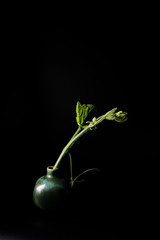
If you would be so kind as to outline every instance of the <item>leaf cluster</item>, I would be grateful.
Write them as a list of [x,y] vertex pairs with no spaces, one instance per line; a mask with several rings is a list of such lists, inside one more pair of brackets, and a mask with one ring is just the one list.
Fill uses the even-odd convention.
[[77,113],[76,119],[77,123],[80,127],[84,127],[86,123],[86,121],[88,118],[88,117],[90,114],[95,108],[95,106],[91,104],[84,104],[82,105],[78,100],[76,107],[76,115]]
[[76,112],[77,116],[76,117],[77,122],[80,127],[83,128],[87,126],[86,124],[89,123],[90,127],[91,130],[96,129],[96,125],[100,123],[101,121],[105,119],[108,120],[113,120],[120,123],[125,122],[128,118],[128,113],[123,111],[118,111],[117,113],[117,108],[114,108],[98,118],[94,117],[90,123],[90,121],[86,121],[91,112],[93,112],[94,109],[95,111],[95,106],[91,104],[84,104],[82,105],[78,100],[76,107]]

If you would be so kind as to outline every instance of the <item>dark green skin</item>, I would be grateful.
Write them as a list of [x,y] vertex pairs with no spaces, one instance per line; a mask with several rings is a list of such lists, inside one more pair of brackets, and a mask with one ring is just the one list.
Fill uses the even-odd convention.
[[36,206],[41,209],[46,210],[55,210],[59,207],[63,205],[67,199],[69,191],[68,183],[62,178],[55,176],[55,172],[49,167],[47,169],[47,173],[46,175],[39,178],[36,183],[34,187],[33,194],[33,200]]

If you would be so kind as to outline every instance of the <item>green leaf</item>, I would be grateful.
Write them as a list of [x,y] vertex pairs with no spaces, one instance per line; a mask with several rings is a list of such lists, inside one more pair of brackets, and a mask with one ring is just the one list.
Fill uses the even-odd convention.
[[93,109],[95,109],[95,106],[91,104],[85,104],[81,105],[81,104],[78,100],[76,107],[76,115],[77,113],[76,119],[79,126],[83,127],[85,125],[86,121],[87,118]]

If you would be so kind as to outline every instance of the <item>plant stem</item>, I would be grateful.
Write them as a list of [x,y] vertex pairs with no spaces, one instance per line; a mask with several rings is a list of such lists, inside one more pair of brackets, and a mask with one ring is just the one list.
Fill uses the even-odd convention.
[[79,126],[77,130],[74,134],[70,140],[74,138],[81,130],[82,128]]
[[71,183],[71,187],[73,187],[73,182],[74,184],[73,177],[72,164],[72,158],[70,153],[69,152],[70,164],[70,170],[71,178],[70,176]]
[[105,119],[106,119],[107,114],[105,114],[103,115],[96,120],[98,121],[92,122],[88,125],[84,127],[86,128],[77,127],[79,128],[77,130],[68,143],[64,148],[61,153],[56,162],[54,166],[54,170],[58,169],[58,167],[62,159],[67,153],[74,143],[82,136],[88,131],[92,129],[94,127],[100,123]]
[[92,169],[88,169],[84,171],[74,178],[73,183],[82,175],[87,172],[94,170],[99,171],[99,169],[97,168],[90,168]]
[[[57,160],[54,166],[54,170],[56,170],[58,167],[62,159],[67,153],[72,145],[85,133],[90,129],[90,126],[88,126],[84,128],[81,132],[77,134],[75,133],[71,139],[66,146],[65,146]],[[77,132],[81,131],[79,130],[81,129],[77,130]]]

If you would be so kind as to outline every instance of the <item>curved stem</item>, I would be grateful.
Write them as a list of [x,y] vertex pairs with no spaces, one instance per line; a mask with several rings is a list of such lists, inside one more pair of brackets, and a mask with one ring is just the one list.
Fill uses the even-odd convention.
[[98,168],[90,168],[92,169],[88,169],[79,174],[78,176],[74,178],[73,183],[82,175],[87,172],[94,170],[100,171],[99,170]]
[[66,154],[74,143],[85,133],[89,130],[90,130],[90,126],[88,126],[85,128],[79,133],[75,136],[71,138],[71,139],[62,151],[54,166],[54,170],[57,169],[62,159]]
[[99,117],[95,122],[91,122],[89,125],[85,126],[85,128],[81,129],[83,128],[79,127],[68,143],[62,151],[56,162],[54,166],[54,170],[58,169],[58,167],[62,159],[66,154],[75,142],[85,133],[89,130],[93,129],[94,127],[100,123],[105,119],[106,119],[107,115],[108,113],[109,115],[109,112]]

